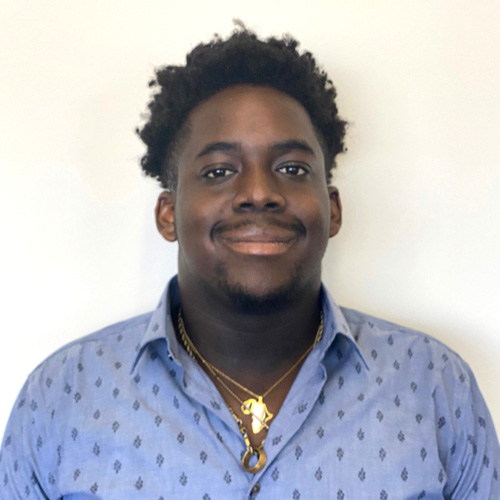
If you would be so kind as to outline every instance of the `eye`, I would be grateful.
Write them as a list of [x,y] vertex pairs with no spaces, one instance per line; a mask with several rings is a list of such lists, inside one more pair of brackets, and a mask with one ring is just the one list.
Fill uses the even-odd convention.
[[227,177],[234,174],[234,170],[227,167],[220,166],[211,169],[205,172],[204,175],[205,177],[213,179]]
[[305,175],[309,173],[309,170],[304,166],[299,165],[295,164],[287,164],[277,168],[277,171],[286,175],[295,176],[301,176]]

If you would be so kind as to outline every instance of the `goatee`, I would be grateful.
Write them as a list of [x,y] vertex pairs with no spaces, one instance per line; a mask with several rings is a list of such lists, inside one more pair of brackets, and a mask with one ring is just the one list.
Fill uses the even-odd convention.
[[301,272],[301,266],[297,265],[287,282],[263,294],[257,294],[248,289],[244,284],[238,283],[230,283],[228,279],[227,269],[224,263],[220,263],[217,267],[216,274],[219,288],[223,291],[233,304],[234,307],[244,313],[255,314],[267,314],[271,312],[275,312],[289,306],[291,301],[299,287]]

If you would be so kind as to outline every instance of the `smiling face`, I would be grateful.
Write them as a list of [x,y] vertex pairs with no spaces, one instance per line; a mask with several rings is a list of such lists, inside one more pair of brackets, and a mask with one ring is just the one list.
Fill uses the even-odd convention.
[[340,225],[340,208],[337,191],[327,186],[323,153],[309,116],[300,103],[291,97],[271,88],[242,85],[228,88],[205,101],[192,111],[188,119],[189,131],[178,158],[178,182],[175,192],[161,194],[157,208],[158,229],[167,240],[179,242],[179,287],[186,295],[201,290],[220,300],[228,299],[234,304],[262,307],[266,303],[276,305],[307,289],[318,291],[321,277],[321,261],[329,238],[338,232]]

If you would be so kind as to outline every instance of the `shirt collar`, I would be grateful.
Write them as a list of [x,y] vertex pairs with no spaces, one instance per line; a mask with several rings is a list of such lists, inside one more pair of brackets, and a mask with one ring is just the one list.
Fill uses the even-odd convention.
[[319,359],[322,360],[327,352],[334,342],[338,335],[343,336],[354,349],[360,362],[369,370],[368,357],[363,351],[361,345],[357,342],[357,338],[352,332],[342,311],[324,285],[322,284],[321,292],[322,296],[322,304],[324,319],[324,331],[323,338],[317,346],[320,352]]
[[147,328],[140,343],[131,369],[131,374],[135,369],[137,365],[148,345],[158,341],[162,341],[166,342],[166,350],[169,357],[179,362],[179,345],[177,341],[171,310],[180,305],[180,299],[178,287],[177,276],[174,276],[167,285],[156,308],[153,312]]
[[[142,356],[148,345],[157,341],[166,341],[167,356],[180,364],[179,344],[176,338],[175,330],[171,313],[172,309],[176,310],[180,304],[177,276],[173,276],[165,289],[155,310],[152,314],[150,321],[141,342],[138,347],[131,371],[133,372],[139,360]],[[344,336],[354,348],[361,361],[368,370],[367,356],[363,354],[355,336],[353,335],[343,314],[341,308],[337,305],[323,284],[321,290],[324,325],[323,337],[316,347],[319,355],[319,360],[323,359],[326,353],[338,335]]]

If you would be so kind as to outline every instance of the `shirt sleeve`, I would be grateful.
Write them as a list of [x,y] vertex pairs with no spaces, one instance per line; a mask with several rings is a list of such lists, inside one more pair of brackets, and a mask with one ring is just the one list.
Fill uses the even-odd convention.
[[30,499],[43,500],[50,499],[43,490],[40,480],[43,474],[38,465],[39,448],[43,445],[43,438],[39,431],[37,417],[40,409],[37,400],[31,397],[29,382],[27,382],[21,391],[11,413],[3,439],[0,455],[0,499],[5,500]]
[[473,374],[467,364],[461,360],[460,365],[449,366],[443,371],[444,382],[442,390],[448,394],[440,400],[445,402],[438,410],[438,427],[448,427],[446,437],[442,439],[442,458],[448,478],[447,485],[444,490],[444,498],[451,500],[500,500],[500,449],[493,422]]

